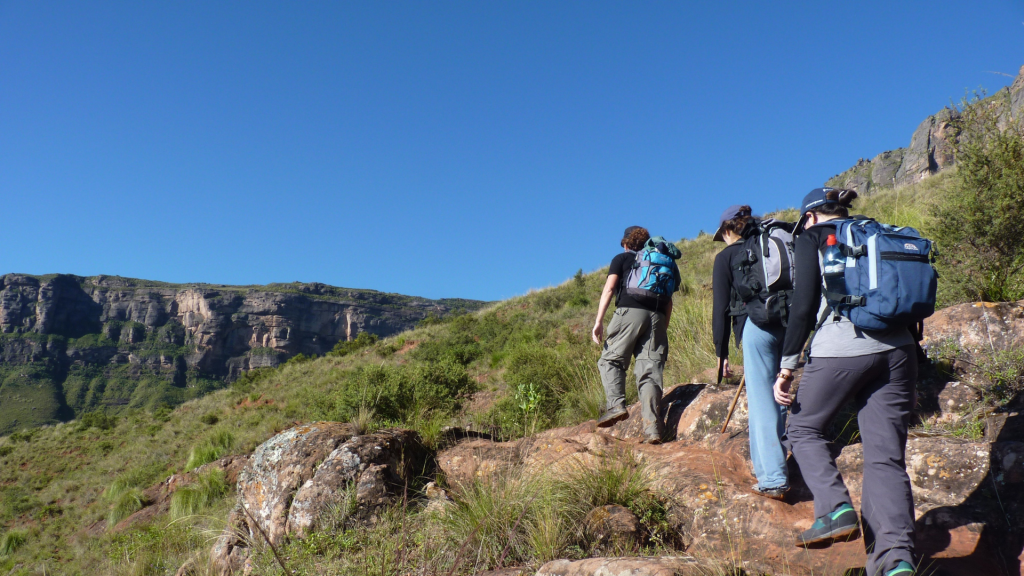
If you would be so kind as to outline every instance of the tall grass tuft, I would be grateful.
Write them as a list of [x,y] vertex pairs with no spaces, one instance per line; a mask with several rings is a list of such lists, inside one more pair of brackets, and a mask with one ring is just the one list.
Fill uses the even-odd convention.
[[25,544],[27,540],[27,535],[25,531],[13,530],[6,532],[0,540],[0,557],[6,557],[10,556],[16,552],[18,548]]
[[234,445],[234,436],[228,430],[218,430],[205,440],[192,448],[185,466],[186,471],[190,471],[203,465],[217,460],[225,455]]
[[147,503],[142,490],[134,487],[121,491],[112,501],[113,503],[107,517],[108,526],[112,527],[125,518],[143,508]]
[[209,507],[228,493],[229,487],[225,479],[224,471],[215,468],[197,476],[194,482],[177,490],[172,496],[170,510],[171,516],[175,518],[182,518],[192,516]]

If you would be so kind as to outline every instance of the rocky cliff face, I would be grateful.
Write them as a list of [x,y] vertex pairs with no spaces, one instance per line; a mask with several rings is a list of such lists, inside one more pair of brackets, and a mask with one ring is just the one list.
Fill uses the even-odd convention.
[[[924,120],[914,132],[909,147],[884,152],[869,160],[862,158],[850,169],[829,179],[826,185],[854,189],[861,193],[869,193],[873,190],[918,182],[951,166],[954,160],[949,128],[956,112],[947,108]],[[1002,112],[1007,121],[1021,122],[1024,118],[1024,68],[1023,66],[1013,84],[992,97],[991,103],[1006,109]]]
[[[353,290],[317,284],[284,284],[254,287],[202,285],[184,286],[107,276],[85,278],[68,275],[34,276],[11,274],[0,277],[0,434],[18,426],[61,419],[84,409],[131,404],[174,403],[230,380],[253,368],[275,366],[295,354],[317,355],[330,351],[337,342],[353,339],[363,331],[385,338],[408,329],[429,315],[443,316],[458,310],[475,310],[484,303],[466,300],[433,300],[365,290]],[[138,399],[133,381],[146,381],[162,391]]]

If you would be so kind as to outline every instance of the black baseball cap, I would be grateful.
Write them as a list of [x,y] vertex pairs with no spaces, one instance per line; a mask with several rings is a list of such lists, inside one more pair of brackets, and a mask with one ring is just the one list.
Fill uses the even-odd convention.
[[829,200],[826,195],[836,189],[827,187],[825,188],[817,188],[808,193],[803,200],[799,219],[796,228],[797,231],[802,230],[807,212],[823,205],[838,203],[838,200]]
[[722,214],[720,218],[720,224],[714,236],[713,240],[716,241],[723,242],[723,224],[742,215],[750,216],[750,211],[745,209],[745,206],[739,205],[731,205]]

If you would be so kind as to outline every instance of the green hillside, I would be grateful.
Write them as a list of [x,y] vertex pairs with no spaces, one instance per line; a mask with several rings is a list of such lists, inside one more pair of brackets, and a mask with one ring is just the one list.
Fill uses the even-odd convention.
[[[115,417],[93,414],[81,419],[16,433],[0,440],[0,572],[22,574],[170,574],[186,560],[207,553],[213,535],[222,528],[233,496],[220,479],[207,479],[205,499],[182,515],[164,514],[122,531],[109,528],[144,504],[140,490],[188,469],[230,453],[246,453],[295,422],[318,420],[353,421],[366,428],[401,426],[416,428],[429,443],[441,442],[445,426],[455,425],[509,438],[596,418],[604,399],[595,365],[600,349],[588,339],[606,270],[600,269],[588,274],[580,272],[561,285],[507,300],[485,309],[443,321],[428,319],[417,329],[380,341],[365,337],[321,358],[296,357],[277,369],[257,369],[228,387],[189,401],[174,409],[130,405]],[[720,245],[705,234],[680,242],[683,283],[670,324],[670,355],[665,384],[687,383],[715,364],[710,331],[711,267]],[[881,191],[859,202],[858,211],[892,222],[927,227],[928,207],[948,176],[944,174],[898,190]],[[57,402],[32,398],[43,390],[23,378],[14,386],[8,378],[0,391],[5,402]],[[102,393],[87,375],[76,376],[76,397],[85,401]],[[346,542],[351,554],[367,554],[372,543],[354,531]],[[312,549],[293,550],[307,556],[296,564],[324,562]],[[32,417],[13,411],[6,417],[28,422]],[[613,238],[607,242],[611,258],[617,247]]]

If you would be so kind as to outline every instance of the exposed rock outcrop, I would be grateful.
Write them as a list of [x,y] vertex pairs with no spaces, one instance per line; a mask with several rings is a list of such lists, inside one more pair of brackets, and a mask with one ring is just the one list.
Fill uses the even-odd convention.
[[257,448],[238,477],[238,504],[228,519],[228,528],[214,545],[211,561],[218,573],[229,574],[242,568],[249,553],[249,543],[266,538],[273,544],[280,544],[287,535],[303,536],[311,529],[323,526],[322,522],[374,524],[382,508],[402,499],[405,489],[417,478],[431,475],[432,459],[413,431],[396,430],[357,435],[351,425],[327,422],[317,422],[283,431]]
[[[862,158],[850,169],[829,179],[827,185],[854,189],[863,194],[882,188],[886,188],[918,182],[953,165],[954,160],[950,129],[951,123],[957,113],[949,107],[924,120],[913,133],[908,147],[884,152],[869,160]],[[1023,66],[1012,85],[994,95],[992,102],[1004,108],[1001,116],[1005,123],[1024,121],[1024,68]]]

